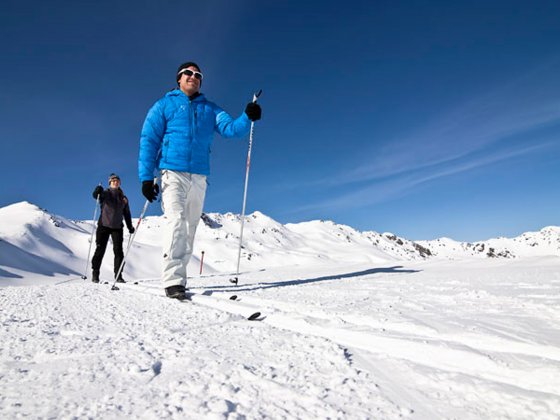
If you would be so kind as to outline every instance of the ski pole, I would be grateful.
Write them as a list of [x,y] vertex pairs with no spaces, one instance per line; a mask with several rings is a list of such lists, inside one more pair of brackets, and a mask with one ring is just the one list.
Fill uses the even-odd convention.
[[[254,126],[254,121],[252,121],[250,131],[249,144],[247,160],[246,165],[246,171],[244,191],[243,200],[241,220],[241,224],[240,233],[238,254],[237,263],[237,276],[233,279],[229,280],[233,283],[237,285],[238,281],[240,262],[242,244],[244,225],[244,221],[246,206],[246,202],[249,176],[251,156],[253,138]],[[253,95],[253,103],[256,103],[258,98],[262,93],[262,89]]]
[[[134,232],[130,238],[129,236],[129,240],[126,252],[115,277],[115,280],[110,290],[119,290],[119,288],[115,286],[119,277],[121,274],[127,257],[130,250],[135,237],[138,231],[140,224],[143,219],[145,213],[150,202],[149,200],[146,200],[139,218]],[[154,180],[154,185],[158,184],[157,183],[157,176]]]
[[[92,245],[93,243],[93,236],[96,230],[96,217],[97,211],[99,204],[99,194],[96,199],[96,203],[94,211],[93,220],[92,218],[93,223],[93,227],[90,239],[90,243],[87,260],[86,261],[86,265],[85,269],[84,274],[81,279],[87,279],[87,274],[90,258]],[[99,187],[103,184],[99,183]]]
[[134,234],[129,234],[129,238],[127,244],[127,250],[130,246],[131,242],[133,235]]

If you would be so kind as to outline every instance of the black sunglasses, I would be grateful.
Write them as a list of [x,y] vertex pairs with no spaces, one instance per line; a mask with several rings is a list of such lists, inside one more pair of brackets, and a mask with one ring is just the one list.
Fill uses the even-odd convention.
[[183,69],[177,74],[181,74],[182,73],[188,76],[194,76],[196,79],[201,80],[203,79],[203,74],[199,72],[190,70],[191,69]]

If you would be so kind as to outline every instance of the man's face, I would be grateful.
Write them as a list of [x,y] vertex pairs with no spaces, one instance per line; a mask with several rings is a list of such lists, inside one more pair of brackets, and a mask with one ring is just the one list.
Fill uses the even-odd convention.
[[196,76],[201,73],[197,68],[193,66],[189,66],[187,69],[191,71],[193,75],[188,75],[184,73],[181,74],[181,78],[179,80],[179,86],[182,91],[189,96],[200,91],[201,80]]
[[119,188],[121,183],[120,184],[120,180],[117,178],[112,178],[109,180],[109,184],[110,188]]

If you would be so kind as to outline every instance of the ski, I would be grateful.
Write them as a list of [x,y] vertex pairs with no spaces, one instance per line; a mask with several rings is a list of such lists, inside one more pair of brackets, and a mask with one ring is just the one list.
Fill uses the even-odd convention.
[[[188,291],[186,293],[187,301],[205,304],[216,309],[223,310],[227,312],[233,313],[237,313],[237,311],[232,311],[225,308],[233,301],[238,306],[243,305],[244,308],[248,308],[248,305],[242,304],[237,300],[237,295],[233,295],[226,299],[219,298],[208,295],[204,293],[195,293]],[[260,311],[252,312],[249,316],[245,316],[247,312],[244,311],[243,315],[247,320],[251,321],[260,320],[264,319]],[[212,299],[219,304],[208,304],[211,302],[207,299]],[[202,303],[199,299],[203,299]]]
[[[237,295],[233,295],[228,298],[221,298],[213,296],[211,292],[207,291],[200,293],[198,292],[186,291],[187,301],[204,304],[202,305],[213,307],[214,309],[223,310],[227,312],[242,314],[246,319],[251,321],[263,319],[260,311],[251,312],[248,316],[246,314],[253,310],[253,307],[239,302]],[[238,312],[238,308],[244,312],[242,313]]]
[[[218,297],[210,290],[200,292],[187,291],[185,300],[172,299],[181,303],[187,303],[191,302],[197,304],[241,316],[249,321],[260,321],[264,319],[261,311],[253,305],[240,302],[237,295]],[[112,286],[111,290],[118,290],[122,289],[151,294],[156,296],[163,297],[171,301],[171,299],[165,296],[163,290],[159,288],[142,285],[137,282],[131,283],[119,283],[119,286]]]

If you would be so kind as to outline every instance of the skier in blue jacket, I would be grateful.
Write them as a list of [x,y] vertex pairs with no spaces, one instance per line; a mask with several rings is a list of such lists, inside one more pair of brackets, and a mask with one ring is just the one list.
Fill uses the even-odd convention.
[[209,156],[215,130],[224,137],[242,137],[249,132],[251,122],[261,119],[261,107],[255,103],[249,103],[241,116],[235,119],[214,103],[207,100],[200,90],[203,77],[199,66],[193,62],[187,62],[179,66],[176,77],[178,88],[171,91],[155,103],[148,112],[141,133],[139,156],[139,177],[142,184],[142,193],[151,202],[156,198],[159,191],[158,185],[153,182],[155,171],[161,171],[162,208],[167,220],[163,240],[163,270],[162,279],[167,297],[184,299],[187,276],[187,266],[193,251],[193,244],[196,230],[202,211],[206,188],[206,178],[210,173]]

